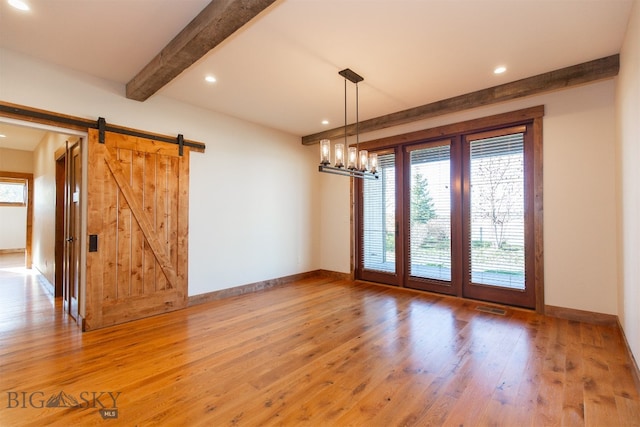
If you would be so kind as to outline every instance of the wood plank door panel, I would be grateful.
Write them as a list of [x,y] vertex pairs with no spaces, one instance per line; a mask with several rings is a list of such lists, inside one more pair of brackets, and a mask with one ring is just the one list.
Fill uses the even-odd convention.
[[97,130],[89,130],[88,222],[87,233],[98,237],[97,251],[87,253],[87,300],[85,329],[89,330],[163,313],[185,307],[187,300],[189,149],[185,147],[181,157],[176,145],[106,131],[104,144],[99,143]]

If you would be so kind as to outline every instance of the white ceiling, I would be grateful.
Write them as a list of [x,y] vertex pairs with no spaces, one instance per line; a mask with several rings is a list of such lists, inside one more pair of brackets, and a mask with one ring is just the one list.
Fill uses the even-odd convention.
[[46,133],[46,130],[6,123],[0,121],[0,148],[14,149],[28,151],[33,151],[38,144],[42,139]]
[[[618,53],[624,36],[632,0],[277,0],[273,5],[154,95],[169,97],[301,136],[344,125],[343,79],[336,73],[343,68],[351,68],[366,79],[360,84],[360,119],[364,120]],[[31,12],[16,11],[0,0],[0,46],[123,84],[128,83],[210,0],[28,0]],[[497,76],[491,71],[500,64],[508,67],[507,73]],[[217,82],[210,85],[203,80],[206,74],[215,75]],[[323,118],[331,121],[327,127],[320,124]]]

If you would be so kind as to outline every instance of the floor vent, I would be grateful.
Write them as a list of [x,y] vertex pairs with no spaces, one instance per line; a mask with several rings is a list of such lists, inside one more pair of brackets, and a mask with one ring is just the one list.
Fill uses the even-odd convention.
[[506,310],[499,308],[487,306],[477,306],[476,309],[478,311],[494,314],[503,316],[506,315]]

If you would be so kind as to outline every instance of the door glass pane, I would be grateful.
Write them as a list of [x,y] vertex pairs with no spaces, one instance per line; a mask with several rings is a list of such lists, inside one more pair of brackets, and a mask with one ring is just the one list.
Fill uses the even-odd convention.
[[410,275],[416,277],[435,279],[446,281],[451,281],[451,220],[450,157],[450,145],[445,145],[410,151],[410,217],[409,221],[410,233]]
[[471,283],[524,290],[525,286],[524,255],[524,151],[523,147],[524,137],[522,133],[471,141],[470,146],[470,167]]
[[396,220],[395,216],[396,208],[395,202],[396,198],[395,179],[395,154],[378,155],[379,171],[379,178],[375,180],[363,180],[363,265],[365,269],[396,273],[396,241],[395,234]]

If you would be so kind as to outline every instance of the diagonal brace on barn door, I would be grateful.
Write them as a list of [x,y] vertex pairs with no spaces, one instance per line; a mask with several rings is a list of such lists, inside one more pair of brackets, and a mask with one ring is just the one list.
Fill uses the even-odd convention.
[[120,165],[114,160],[114,156],[111,149],[106,149],[104,152],[104,158],[117,183],[142,231],[145,238],[149,244],[165,275],[171,288],[178,288],[178,279],[177,274],[162,244],[156,235],[152,226],[128,182]]

